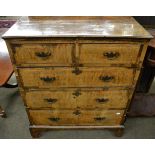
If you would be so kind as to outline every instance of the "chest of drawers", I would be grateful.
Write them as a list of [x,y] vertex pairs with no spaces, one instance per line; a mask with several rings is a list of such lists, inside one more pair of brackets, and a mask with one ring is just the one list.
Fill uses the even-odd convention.
[[125,117],[133,95],[140,72],[149,40],[152,36],[147,32],[131,17],[102,17],[94,19],[89,18],[83,19],[74,19],[65,17],[70,19],[55,20],[27,19],[19,20],[3,37],[6,41],[19,85],[20,92],[24,102],[30,123],[30,132],[33,137],[38,137],[41,131],[53,129],[81,129],[89,128],[96,129],[100,128],[115,129],[117,135],[121,135],[124,125]]

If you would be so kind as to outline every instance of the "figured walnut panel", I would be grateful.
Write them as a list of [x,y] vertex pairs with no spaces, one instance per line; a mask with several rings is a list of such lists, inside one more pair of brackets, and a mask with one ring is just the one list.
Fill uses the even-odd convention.
[[103,66],[107,64],[138,64],[138,55],[140,48],[140,44],[81,44],[80,48],[79,61],[80,64],[96,64],[100,66]]
[[37,125],[74,125],[78,124],[78,116],[72,113],[75,111],[71,110],[70,111],[60,110],[29,110],[29,115],[31,119],[32,123],[32,124]]
[[93,111],[89,110],[81,110],[81,114],[79,116],[79,125],[93,125],[95,124],[96,126],[99,125],[111,126],[116,125],[122,125],[120,124],[123,117],[124,111],[125,110],[91,110]]
[[14,57],[17,64],[43,64],[58,65],[62,66],[60,65],[69,66],[71,63],[72,65],[72,53],[74,49],[74,44],[37,44],[30,43],[26,44],[18,45],[19,46],[14,45]]
[[67,90],[47,91],[29,91],[25,93],[25,97],[26,101],[28,107],[33,108],[47,108],[66,109],[73,109],[78,107],[86,109],[85,108],[93,109],[96,108],[102,109],[103,108],[109,109],[107,108],[125,108],[128,101],[128,91],[126,90],[111,90],[107,91],[99,90],[80,90],[76,89],[78,90]]
[[125,68],[113,67],[108,67],[110,68],[104,67],[103,68],[99,67],[99,68],[95,67],[87,68],[88,67],[79,68],[78,75],[75,72],[77,71],[73,68],[49,67],[45,68],[22,68],[18,70],[20,75],[22,79],[22,83],[24,87],[36,87],[40,88],[61,87],[93,87],[114,86],[128,86],[132,85],[133,80],[134,76],[134,69]]
[[32,124],[35,125],[94,125],[95,123],[96,127],[98,125],[103,125],[107,126],[112,125],[120,125],[121,120],[123,116],[123,110],[108,110],[110,111],[104,110],[29,110],[29,117],[31,117]]

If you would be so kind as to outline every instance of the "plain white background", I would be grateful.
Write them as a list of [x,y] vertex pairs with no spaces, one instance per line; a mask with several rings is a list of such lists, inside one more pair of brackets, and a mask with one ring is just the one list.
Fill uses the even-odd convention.
[[[88,16],[148,16],[155,16],[155,7],[154,0],[149,0],[145,1],[139,0],[93,0],[42,0],[0,0],[0,16],[26,16],[30,15],[43,16],[81,16],[79,15]],[[155,154],[154,148],[155,146],[155,140],[112,140],[104,139],[106,140],[98,139],[93,140],[89,139],[77,140],[53,139],[45,140],[33,139],[31,140],[0,140],[0,155],[4,154],[5,155],[50,155],[54,154],[55,155],[63,154],[70,155],[111,155],[109,154],[118,155],[124,154],[135,155],[148,155]]]

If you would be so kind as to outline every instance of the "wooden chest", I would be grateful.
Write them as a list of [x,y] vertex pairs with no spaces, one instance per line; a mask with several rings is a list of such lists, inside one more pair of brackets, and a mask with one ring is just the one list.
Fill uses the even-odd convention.
[[136,85],[138,79],[149,40],[152,36],[131,17],[63,17],[61,18],[51,17],[45,20],[41,18],[22,19],[17,22],[3,37],[6,41],[19,85],[20,92],[25,104],[30,123],[30,130],[33,137],[37,137],[42,130],[59,129],[100,128],[117,129],[116,133],[120,135],[123,128],[127,110],[131,101]]

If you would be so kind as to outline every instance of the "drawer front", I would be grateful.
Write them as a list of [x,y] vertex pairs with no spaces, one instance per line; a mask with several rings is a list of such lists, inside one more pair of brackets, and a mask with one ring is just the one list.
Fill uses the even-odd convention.
[[80,64],[95,64],[101,66],[103,66],[111,64],[137,64],[138,62],[138,55],[140,48],[140,44],[81,44],[80,48],[79,61]]
[[74,49],[74,44],[35,44],[31,43],[33,44],[25,44],[15,47],[14,56],[17,65],[18,64],[48,64],[56,66],[58,65],[59,66],[63,65],[66,66],[70,66],[72,63],[72,53]]
[[32,124],[39,125],[56,125],[54,126],[61,125],[74,125],[78,124],[78,116],[73,113],[76,111],[70,110],[29,110],[29,115],[31,118]]
[[79,116],[79,125],[102,125],[109,126],[122,125],[120,124],[123,117],[124,111],[125,110],[98,110],[92,111],[94,110],[90,110],[84,111],[86,110],[81,110],[81,112]]
[[125,108],[128,101],[128,94],[127,90],[111,90],[107,91],[99,90],[73,90],[65,90],[63,91],[32,91],[26,92],[25,96],[26,102],[28,107],[33,108],[46,108],[69,109],[73,109],[78,107],[86,109],[87,108],[91,109],[100,108]]
[[89,110],[67,110],[29,110],[29,115],[31,118],[32,124],[39,125],[79,125],[102,125],[106,126],[115,125],[120,125],[123,115],[124,111],[122,110],[95,110],[97,111]]
[[[66,68],[56,67],[54,68],[49,67],[45,68],[26,68],[20,69],[18,70],[20,75],[22,79],[23,85],[25,87],[48,88],[53,87],[93,87],[114,86],[128,86],[132,85],[134,74],[134,70],[132,69],[127,68],[109,67],[90,68],[82,67],[84,68],[79,68],[79,71],[74,70],[76,69],[70,68]],[[78,74],[75,73],[77,72]]]

